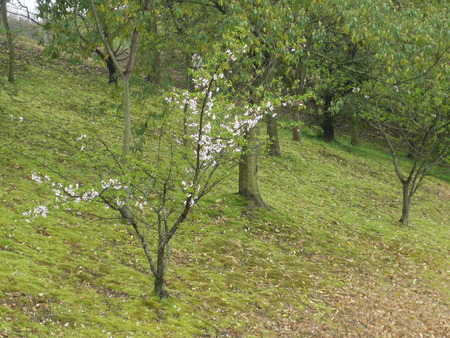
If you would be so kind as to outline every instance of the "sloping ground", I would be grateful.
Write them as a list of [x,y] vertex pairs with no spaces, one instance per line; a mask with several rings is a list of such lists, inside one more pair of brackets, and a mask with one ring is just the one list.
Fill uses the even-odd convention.
[[[277,159],[263,156],[259,172],[262,192],[271,209],[250,211],[235,193],[236,179],[232,178],[200,203],[174,241],[173,258],[168,275],[168,289],[173,297],[161,303],[151,293],[152,279],[146,272],[144,256],[131,231],[119,220],[55,213],[27,224],[22,213],[49,200],[47,188],[30,180],[32,172],[50,170],[44,166],[68,166],[67,172],[83,173],[88,169],[77,166],[77,159],[67,156],[55,135],[87,133],[90,119],[112,140],[121,140],[120,119],[112,106],[101,102],[117,103],[103,79],[94,73],[62,63],[54,64],[42,60],[37,50],[27,49],[32,58],[22,55],[19,69],[17,90],[3,82],[0,100],[1,149],[0,170],[0,336],[11,337],[21,336],[118,337],[155,335],[182,336],[444,336],[450,335],[449,318],[450,289],[449,264],[450,184],[431,177],[417,193],[410,228],[400,228],[395,225],[400,213],[400,188],[392,170],[389,156],[366,145],[356,149],[350,147],[345,139],[330,147],[311,137],[298,144],[290,141],[287,133],[282,132],[283,157]],[[113,217],[106,210],[104,217]],[[8,88],[14,95],[5,94]]]

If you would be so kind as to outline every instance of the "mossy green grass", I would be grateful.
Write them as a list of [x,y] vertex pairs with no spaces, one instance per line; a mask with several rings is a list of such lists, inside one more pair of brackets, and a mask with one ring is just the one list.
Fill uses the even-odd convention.
[[[288,131],[280,130],[282,157],[271,157],[262,152],[259,174],[261,191],[269,209],[251,209],[237,193],[237,173],[233,173],[218,189],[200,201],[173,240],[173,253],[167,277],[167,287],[172,297],[161,302],[153,293],[153,281],[143,252],[132,231],[100,204],[83,206],[84,217],[52,209],[47,217],[26,222],[23,212],[52,200],[49,189],[29,179],[34,171],[48,172],[52,167],[65,176],[89,175],[89,168],[83,167],[62,142],[67,134],[80,135],[96,130],[114,147],[121,148],[121,116],[114,107],[120,102],[113,88],[107,85],[105,74],[61,61],[51,62],[40,57],[20,59],[16,87],[9,86],[2,76],[0,96],[1,150],[0,165],[0,335],[34,337],[57,336],[80,337],[179,336],[269,336],[380,334],[398,332],[388,326],[371,327],[370,319],[349,318],[342,314],[347,307],[346,300],[353,299],[353,309],[360,309],[365,298],[370,304],[366,311],[387,311],[388,305],[377,303],[374,294],[388,297],[393,293],[423,307],[410,312],[405,304],[404,313],[420,316],[432,308],[434,313],[422,319],[422,332],[440,335],[448,328],[441,320],[450,301],[448,269],[449,263],[450,183],[430,176],[414,198],[410,228],[397,227],[401,204],[401,191],[387,152],[368,143],[354,149],[346,137],[339,138],[337,143],[330,145],[306,134],[301,143],[291,141]],[[421,332],[407,321],[408,317],[400,317],[396,324],[405,334]],[[158,107],[153,97],[134,110],[138,120],[145,118],[144,107]],[[89,210],[102,215],[104,219],[89,216]]]

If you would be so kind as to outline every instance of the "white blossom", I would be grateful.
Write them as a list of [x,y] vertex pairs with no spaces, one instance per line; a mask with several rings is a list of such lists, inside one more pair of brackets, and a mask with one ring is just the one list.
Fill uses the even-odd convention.
[[34,182],[35,181],[40,184],[44,182],[43,181],[41,177],[34,173],[33,173],[31,178]]

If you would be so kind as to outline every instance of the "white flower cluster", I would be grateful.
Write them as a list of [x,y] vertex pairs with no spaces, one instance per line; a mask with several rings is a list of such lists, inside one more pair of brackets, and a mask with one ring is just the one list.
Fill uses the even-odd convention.
[[61,183],[57,183],[53,182],[52,185],[55,196],[56,196],[55,201],[57,202],[61,201],[66,202],[70,198],[74,198],[74,201],[77,203],[81,202],[82,198],[79,192],[78,193],[79,188],[78,184],[73,185],[65,186]]
[[203,60],[201,56],[197,54],[194,54],[192,57],[192,64],[194,68],[200,68],[204,66]]
[[113,179],[110,179],[107,181],[102,180],[101,183],[102,188],[105,190],[112,187],[113,188],[116,190],[119,190],[123,188],[127,189],[128,188],[127,186],[123,186],[121,182],[117,180]]
[[[12,113],[11,115],[10,113],[9,118],[11,121],[14,120],[15,117]],[[18,117],[19,121],[19,122],[23,122],[24,120],[25,119],[21,116]]]
[[[268,111],[262,110],[260,106],[255,108],[251,107],[246,107],[243,118],[241,118],[237,115],[234,115],[234,119],[228,124],[222,124],[221,126],[233,134],[234,137],[238,137],[243,133],[256,126],[256,125],[263,117]],[[269,106],[273,109],[269,102]]]
[[[235,55],[231,52],[232,51],[228,49],[225,53],[226,53],[231,61],[236,61],[237,59]],[[243,49],[246,50],[246,48]]]
[[195,78],[192,80],[194,84],[194,88],[203,90],[202,94],[203,92],[203,94],[207,93],[205,91],[208,87],[210,82],[207,78],[201,77],[197,78]]
[[47,182],[51,181],[51,179],[48,175],[40,176],[40,173],[33,173],[31,177],[31,180],[35,181],[40,184],[44,183],[44,181],[48,181]]
[[[36,218],[40,216],[46,218],[49,211],[48,207],[46,206],[37,206],[37,207],[33,209],[23,213],[23,216],[33,216],[33,218]],[[26,222],[30,222],[30,219],[26,219]]]
[[148,202],[145,199],[144,201],[144,197],[141,197],[141,201],[142,199],[143,201],[144,202],[138,201],[135,202],[135,206],[139,208],[140,210],[144,210]]
[[[72,210],[70,206],[69,202],[77,203],[84,202],[91,202],[102,195],[106,190],[110,191],[108,202],[104,203],[107,210],[111,207],[116,208],[120,208],[126,205],[132,199],[135,207],[141,210],[144,210],[148,203],[148,199],[144,196],[136,197],[133,195],[127,193],[125,198],[119,191],[129,189],[129,187],[125,185],[117,179],[102,180],[100,183],[102,190],[93,188],[89,189],[83,188],[78,184],[65,185],[58,182],[54,182],[47,176],[43,176],[38,173],[34,173],[31,179],[39,183],[50,182],[55,196],[55,208],[68,211]],[[33,218],[40,216],[47,217],[48,212],[49,210],[47,206],[39,206],[22,214],[25,216],[33,216]],[[29,218],[25,221],[32,222]]]
[[292,106],[295,104],[296,104],[300,107],[304,106],[304,103],[301,101],[295,101],[289,100],[286,102],[282,102],[281,104],[283,107]]
[[189,199],[189,207],[193,207],[196,203],[197,202],[196,198],[190,198],[190,199],[188,198],[192,196],[190,195],[184,202],[184,206],[185,204],[186,206]]
[[88,202],[93,200],[101,194],[93,189],[90,190],[92,191],[88,191],[84,192],[81,198],[83,201],[87,201]]
[[219,79],[222,79],[224,76],[224,74],[223,73],[217,74],[219,75],[215,74],[213,76],[213,80],[216,81]]

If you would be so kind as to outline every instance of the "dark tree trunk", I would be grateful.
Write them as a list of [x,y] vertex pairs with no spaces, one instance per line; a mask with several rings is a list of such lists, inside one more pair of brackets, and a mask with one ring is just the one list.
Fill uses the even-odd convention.
[[164,279],[167,267],[166,263],[168,259],[166,249],[166,244],[164,243],[164,239],[161,239],[159,245],[158,244],[157,263],[155,279],[155,287],[154,289],[157,295],[160,299],[164,299],[168,298],[169,294],[165,289],[165,285]]
[[294,141],[300,142],[301,140],[301,132],[299,124],[300,120],[300,115],[298,110],[294,110],[293,113],[293,118],[294,124],[292,128],[292,137]]
[[334,141],[335,139],[335,119],[333,115],[328,111],[326,111],[322,117],[321,126],[323,130],[323,137],[325,141],[330,143]]
[[409,140],[407,143],[408,148],[408,152],[407,157],[411,159],[415,159],[416,155],[416,149],[415,142],[413,140]]
[[97,48],[95,52],[105,63],[108,70],[108,83],[111,84],[117,84],[118,82],[118,78],[117,69],[112,59],[109,55],[108,53],[104,53],[101,49]]
[[399,220],[400,225],[404,226],[408,226],[409,224],[409,219],[411,204],[410,183],[409,181],[405,181],[407,182],[402,182],[403,186],[403,196],[402,211],[402,215],[400,221]]
[[352,121],[351,130],[351,145],[354,146],[359,146],[360,144],[360,135],[361,123],[358,119],[354,119],[356,120]]
[[[305,91],[306,72],[307,70],[307,62],[304,62],[308,59],[306,55],[310,53],[305,53],[305,59],[302,58],[302,60],[300,63],[300,81],[298,85],[298,94],[302,95]],[[299,142],[301,141],[300,117],[300,113],[299,109],[294,109],[293,114],[294,125],[292,129],[292,132],[293,140]]]
[[103,61],[105,61],[108,71],[109,75],[108,76],[108,83],[111,84],[116,84],[118,83],[117,70],[114,64],[110,58],[108,57]]
[[267,133],[269,137],[269,154],[273,156],[281,156],[280,144],[279,143],[278,130],[277,119],[271,115],[267,113],[266,119],[267,129]]
[[131,145],[131,137],[132,139],[131,130],[131,122],[130,99],[130,83],[131,73],[126,73],[123,78],[123,105],[124,127],[123,150],[123,155],[127,157],[130,153]]
[[150,52],[151,54],[151,64],[150,66],[151,70],[151,74],[148,74],[146,78],[147,81],[159,85],[161,82],[161,65],[160,52],[155,49],[154,49]]
[[4,28],[6,32],[7,39],[7,43],[9,55],[8,72],[8,80],[11,84],[15,82],[15,52],[14,47],[13,36],[9,26],[7,12],[7,0],[0,0],[0,9]]
[[259,126],[256,126],[248,131],[246,135],[247,144],[244,148],[241,157],[239,165],[239,194],[248,199],[255,207],[264,207],[265,205],[259,190],[257,177],[258,165],[259,148],[257,144],[259,133]]
[[[152,73],[151,80],[152,78],[152,83],[160,85],[161,81],[161,62],[160,51],[155,48],[152,48],[150,52],[151,54],[151,63],[152,61],[151,67]],[[152,34],[156,37],[158,36],[158,26],[157,22],[155,18],[157,17],[156,13],[154,12],[154,8],[152,8],[152,18],[150,24],[150,30]]]

